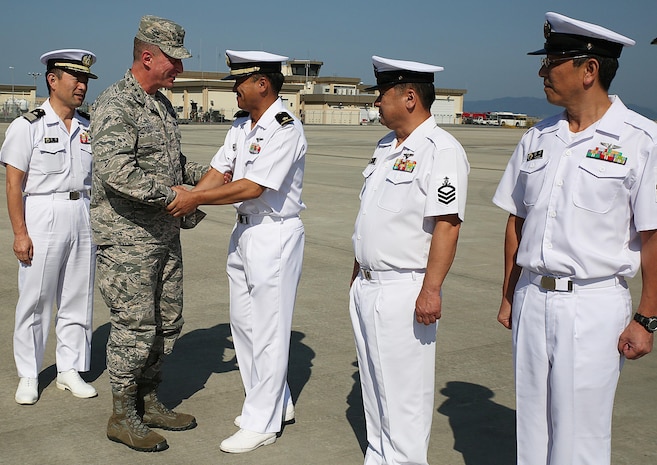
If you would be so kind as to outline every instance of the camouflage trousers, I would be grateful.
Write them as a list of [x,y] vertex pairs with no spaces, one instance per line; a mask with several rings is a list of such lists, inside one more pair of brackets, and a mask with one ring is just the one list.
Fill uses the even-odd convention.
[[98,247],[96,279],[102,296],[110,311],[111,326],[107,346],[107,365],[111,386],[118,390],[123,390],[128,386],[136,384],[158,384],[163,357],[171,353],[184,323],[182,315],[183,301],[183,268],[180,240],[167,244],[141,244],[134,246],[115,245]]

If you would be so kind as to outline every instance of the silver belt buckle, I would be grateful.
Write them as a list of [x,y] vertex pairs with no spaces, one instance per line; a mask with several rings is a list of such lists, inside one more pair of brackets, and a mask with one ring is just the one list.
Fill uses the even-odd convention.
[[557,287],[557,278],[548,276],[541,276],[540,286],[544,289],[550,291],[563,291],[572,292],[573,288],[573,283],[569,280],[567,285],[567,289],[562,289]]
[[372,278],[370,270],[362,269],[361,270],[366,280],[371,280]]
[[80,192],[76,191],[73,191],[69,192],[69,200],[76,200],[80,199],[81,195]]

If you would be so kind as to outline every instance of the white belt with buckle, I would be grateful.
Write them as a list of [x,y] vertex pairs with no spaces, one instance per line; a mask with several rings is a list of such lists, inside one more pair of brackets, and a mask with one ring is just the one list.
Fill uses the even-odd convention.
[[266,215],[252,214],[244,214],[238,213],[236,219],[237,223],[247,225],[254,225],[266,223],[281,223],[292,218],[298,218],[298,216],[286,217],[282,217]]
[[541,276],[540,283],[540,287],[546,290],[553,291],[572,292],[573,288],[573,281],[567,278],[562,278],[547,276]]
[[369,281],[378,280],[388,280],[411,279],[415,279],[419,276],[423,276],[426,271],[425,269],[417,270],[396,270],[374,271],[362,268],[360,268],[360,273],[363,278]]
[[84,190],[80,191],[58,192],[44,194],[28,194],[28,196],[49,196],[53,199],[64,200],[78,200],[84,197],[89,197],[89,190]]
[[571,292],[577,288],[598,288],[611,287],[620,284],[625,284],[625,278],[614,276],[610,277],[586,279],[579,279],[568,277],[562,277],[546,276],[530,272],[529,273],[530,282],[548,291],[567,292]]

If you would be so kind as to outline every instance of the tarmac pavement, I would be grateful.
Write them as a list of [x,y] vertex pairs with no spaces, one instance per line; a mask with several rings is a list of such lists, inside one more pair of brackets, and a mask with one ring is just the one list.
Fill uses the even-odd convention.
[[[198,428],[182,432],[158,431],[166,437],[171,448],[161,453],[140,453],[106,439],[106,424],[111,411],[111,394],[106,369],[105,346],[109,332],[108,311],[98,292],[96,297],[91,371],[83,376],[98,389],[98,398],[78,399],[55,387],[54,332],[51,328],[45,360],[39,380],[41,397],[34,406],[20,406],[13,399],[18,380],[11,350],[16,297],[17,263],[12,251],[13,236],[7,215],[5,190],[0,188],[0,347],[0,464],[197,464],[334,465],[361,464],[366,443],[355,350],[348,312],[348,287],[353,261],[351,237],[364,170],[376,143],[388,130],[379,126],[306,126],[308,146],[303,198],[308,208],[302,215],[306,230],[304,267],[293,324],[289,381],[296,407],[297,423],[286,427],[276,443],[243,455],[221,453],[218,443],[236,431],[232,418],[239,414],[244,397],[229,330],[227,279],[225,273],[226,250],[235,215],[233,206],[202,206],[208,217],[195,229],[182,232],[185,272],[185,326],[173,354],[165,361],[161,398],[169,407],[196,415]],[[435,409],[428,461],[433,465],[513,465],[515,461],[515,418],[510,333],[495,321],[501,292],[504,229],[507,215],[491,203],[492,195],[522,130],[465,126],[445,127],[464,145],[471,164],[468,202],[457,255],[444,287],[443,317],[438,329]],[[656,417],[657,355],[653,354],[625,365],[616,399],[612,451],[613,465],[640,465],[657,463]],[[227,125],[181,125],[184,154],[194,160],[207,163],[223,141]],[[640,277],[629,282],[637,303],[640,290]],[[8,124],[0,124],[0,143]],[[4,185],[6,170],[0,170],[0,184]]]

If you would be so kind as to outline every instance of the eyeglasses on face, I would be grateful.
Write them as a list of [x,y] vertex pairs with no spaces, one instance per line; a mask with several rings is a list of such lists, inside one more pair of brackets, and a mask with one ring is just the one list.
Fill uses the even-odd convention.
[[580,58],[588,58],[588,55],[578,55],[576,56],[571,56],[556,58],[550,58],[546,56],[541,59],[541,67],[549,68],[559,63]]

